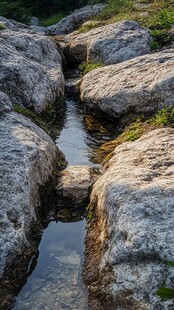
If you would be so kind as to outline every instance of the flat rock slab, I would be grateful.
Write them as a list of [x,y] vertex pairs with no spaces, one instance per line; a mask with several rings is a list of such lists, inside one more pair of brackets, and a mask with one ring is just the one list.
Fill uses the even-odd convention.
[[82,79],[80,88],[81,94],[81,100],[85,102],[91,109],[100,110],[112,117],[120,117],[130,112],[141,113],[148,113],[158,109],[166,108],[174,106],[174,48],[160,52],[146,55],[138,57],[120,64],[112,65],[101,68],[95,69],[87,74]]
[[83,61],[94,62],[99,62],[107,65],[112,64],[119,63],[138,56],[150,53],[150,37],[149,32],[145,29],[141,28],[137,22],[133,21],[125,21],[117,23],[99,27],[85,33],[80,34],[76,32],[69,35],[65,38],[69,41],[65,46],[64,51],[67,61],[78,64]]
[[87,166],[70,166],[64,170],[61,174],[61,179],[60,177],[59,183],[57,187],[58,199],[58,205],[59,207],[63,207],[65,206],[73,210],[74,210],[80,207],[85,207],[87,204],[89,200],[90,193],[94,180],[93,175],[92,177],[93,169]]
[[155,130],[143,136],[135,142],[126,142],[116,148],[112,158],[109,162],[109,167],[94,185],[90,203],[93,216],[87,234],[87,248],[85,276],[93,302],[98,299],[103,300],[102,305],[97,309],[107,309],[110,300],[112,304],[109,309],[174,309],[174,300],[162,300],[156,294],[157,289],[165,283],[165,287],[173,287],[174,269],[168,266],[166,262],[174,260],[174,245],[173,241],[174,229],[174,128],[165,128]]

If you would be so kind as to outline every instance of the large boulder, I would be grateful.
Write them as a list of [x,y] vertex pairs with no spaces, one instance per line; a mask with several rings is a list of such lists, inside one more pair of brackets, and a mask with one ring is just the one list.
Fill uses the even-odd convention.
[[72,32],[78,28],[80,27],[80,26],[83,22],[88,20],[95,16],[97,14],[101,12],[105,7],[105,5],[101,4],[97,4],[95,5],[87,6],[75,11],[70,15],[62,19],[61,21],[54,25],[47,27],[49,34],[54,35],[58,35],[67,34]]
[[86,261],[84,273],[86,282],[89,286],[89,298],[94,309],[138,309],[174,309],[174,301],[162,299],[155,294],[158,288],[163,285],[169,287],[173,286],[174,269],[167,265],[168,261],[173,261],[174,255],[174,245],[173,241],[174,227],[174,129],[166,128],[152,131],[134,142],[127,142],[116,148],[112,158],[109,162],[109,168],[98,180],[94,185],[91,197],[90,210],[94,214],[89,224],[86,242]]
[[112,64],[119,63],[132,58],[149,53],[150,53],[150,37],[149,32],[145,29],[141,28],[137,22],[133,21],[123,21],[118,23],[99,27],[92,30],[88,32],[79,34],[77,32],[73,33],[66,37],[68,42],[65,46],[64,51],[66,57],[68,61],[77,64],[83,61],[101,62],[107,65]]
[[166,107],[174,106],[174,49],[167,50],[134,58],[134,59],[118,64],[95,69],[87,74],[82,78],[80,89],[81,93],[81,98],[86,104],[88,106],[93,109],[98,109],[109,115],[109,116],[120,117],[129,112],[141,113],[145,113]]
[[[58,149],[50,137],[41,129],[24,116],[14,112],[4,113],[11,105],[6,95],[1,94],[0,99],[2,99],[0,106],[4,105],[4,111],[0,115],[0,142],[1,146],[0,151],[0,208],[0,226],[1,230],[0,239],[0,308],[3,310],[7,302],[8,305],[9,292],[5,289],[10,288],[15,279],[16,273],[24,272],[23,267],[26,268],[25,259],[28,255],[30,259],[34,249],[35,239],[34,234],[38,233],[42,223],[42,215],[46,214],[40,199],[40,188],[50,180],[56,168],[57,162],[63,161],[62,153]],[[16,269],[12,269],[15,265]]]
[[53,105],[56,101],[64,92],[64,77],[62,72],[61,57],[57,49],[56,43],[51,39],[25,31],[21,32],[22,31],[15,32],[8,30],[2,30],[0,38],[0,90],[8,95],[13,105],[20,104],[34,109],[36,113],[40,113],[46,109],[48,105]]

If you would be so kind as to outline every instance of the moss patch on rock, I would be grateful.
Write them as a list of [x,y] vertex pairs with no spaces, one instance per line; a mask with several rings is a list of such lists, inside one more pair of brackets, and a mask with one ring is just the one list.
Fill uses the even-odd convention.
[[[141,137],[141,135],[149,132],[154,129],[166,126],[170,126],[173,127],[174,125],[174,107],[171,107],[171,108],[159,110],[155,114],[148,117],[137,117],[136,120],[129,125],[124,127],[124,128],[121,134],[113,140],[105,143],[100,146],[95,152],[94,157],[95,157],[95,161],[99,163],[103,162],[104,166],[106,164],[112,156],[114,149],[119,145],[125,142],[130,141],[134,141],[139,138]],[[120,121],[121,125],[120,127],[122,128],[122,120]],[[123,120],[123,124],[125,122],[124,118]]]

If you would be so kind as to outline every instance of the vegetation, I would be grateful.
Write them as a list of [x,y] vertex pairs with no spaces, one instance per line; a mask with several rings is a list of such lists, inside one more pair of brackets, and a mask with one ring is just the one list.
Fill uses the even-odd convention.
[[0,23],[0,30],[2,30],[6,29],[5,25],[2,23]]
[[[173,288],[169,288],[165,286],[165,280],[163,284],[157,291],[156,294],[162,298],[165,299],[174,299],[174,290]],[[170,261],[166,263],[168,264],[167,265],[170,267],[174,267],[174,262]]]
[[42,25],[48,25],[53,22],[54,23],[58,21],[61,16],[69,13],[77,8],[79,8],[91,3],[95,3],[95,1],[81,0],[65,0],[67,1],[61,0],[2,0],[0,3],[0,15],[5,17],[14,19],[18,21],[27,22],[32,15],[39,17],[42,21]]
[[66,16],[64,15],[66,14],[61,13],[57,13],[56,15],[55,13],[49,16],[44,18],[44,17],[40,19],[40,23],[39,21],[40,26],[47,27],[51,25],[53,25],[57,23]]
[[134,141],[139,138],[142,134],[150,132],[151,130],[165,126],[174,126],[174,107],[171,108],[161,110],[156,112],[155,114],[150,117],[137,117],[135,121],[125,128],[124,128],[122,133],[115,139],[109,142],[107,142],[101,145],[95,152],[94,157],[96,162],[100,163],[102,162],[102,160],[105,165],[112,156],[112,153],[116,146],[128,141]]
[[14,111],[23,115],[29,118],[30,120],[43,129],[47,132],[48,132],[48,129],[46,123],[40,118],[42,117],[40,117],[30,110],[20,105],[15,105],[14,110]]
[[91,71],[96,68],[104,66],[104,64],[100,62],[95,62],[97,63],[91,62],[83,61],[85,62],[82,62],[79,66],[79,68],[82,74],[85,74]]
[[83,33],[88,31],[92,29],[103,25],[103,22],[95,21],[92,20],[88,22],[83,24],[78,30],[79,33]]

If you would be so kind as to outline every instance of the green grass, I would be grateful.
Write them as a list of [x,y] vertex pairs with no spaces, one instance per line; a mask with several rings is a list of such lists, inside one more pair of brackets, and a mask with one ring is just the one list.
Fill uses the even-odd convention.
[[95,63],[91,62],[83,61],[85,62],[82,62],[79,66],[79,68],[81,72],[81,74],[85,74],[91,71],[96,68],[104,66],[104,64],[100,62]]
[[150,36],[151,34],[152,39],[150,43],[151,49],[154,50],[159,49],[168,44],[171,42],[171,37],[169,33],[165,30],[161,30],[155,29],[150,31]]
[[134,141],[141,137],[144,134],[149,132],[154,129],[159,128],[166,126],[170,126],[173,127],[174,125],[174,107],[170,107],[172,108],[164,109],[158,111],[153,115],[150,117],[137,117],[135,121],[133,122],[128,126],[124,128],[122,133],[115,139],[111,141],[107,142],[103,144],[96,150],[95,151],[94,157],[96,163],[100,163],[103,162],[103,164],[107,164],[107,163],[112,156],[112,153],[117,146],[125,142],[130,141]]
[[45,17],[44,19],[44,17],[40,19],[39,24],[40,26],[47,27],[53,25],[57,23],[63,18],[66,16],[61,13],[57,13],[59,14],[54,14],[48,17]]
[[79,33],[84,33],[88,31],[90,31],[90,30],[103,25],[103,22],[95,21],[92,20],[87,23],[82,24],[82,25],[78,30]]
[[[169,30],[174,23],[174,2],[171,0],[153,0],[149,1],[143,0],[140,2],[136,0],[110,0],[105,10],[99,14],[96,19],[101,21],[105,21],[105,24],[109,24],[119,22],[125,20],[134,20],[138,22],[142,27],[148,28],[151,30],[151,34],[152,38],[151,45],[152,50],[159,49],[166,45],[170,43],[171,39]],[[148,4],[143,8],[139,8],[135,5],[138,4]]]

